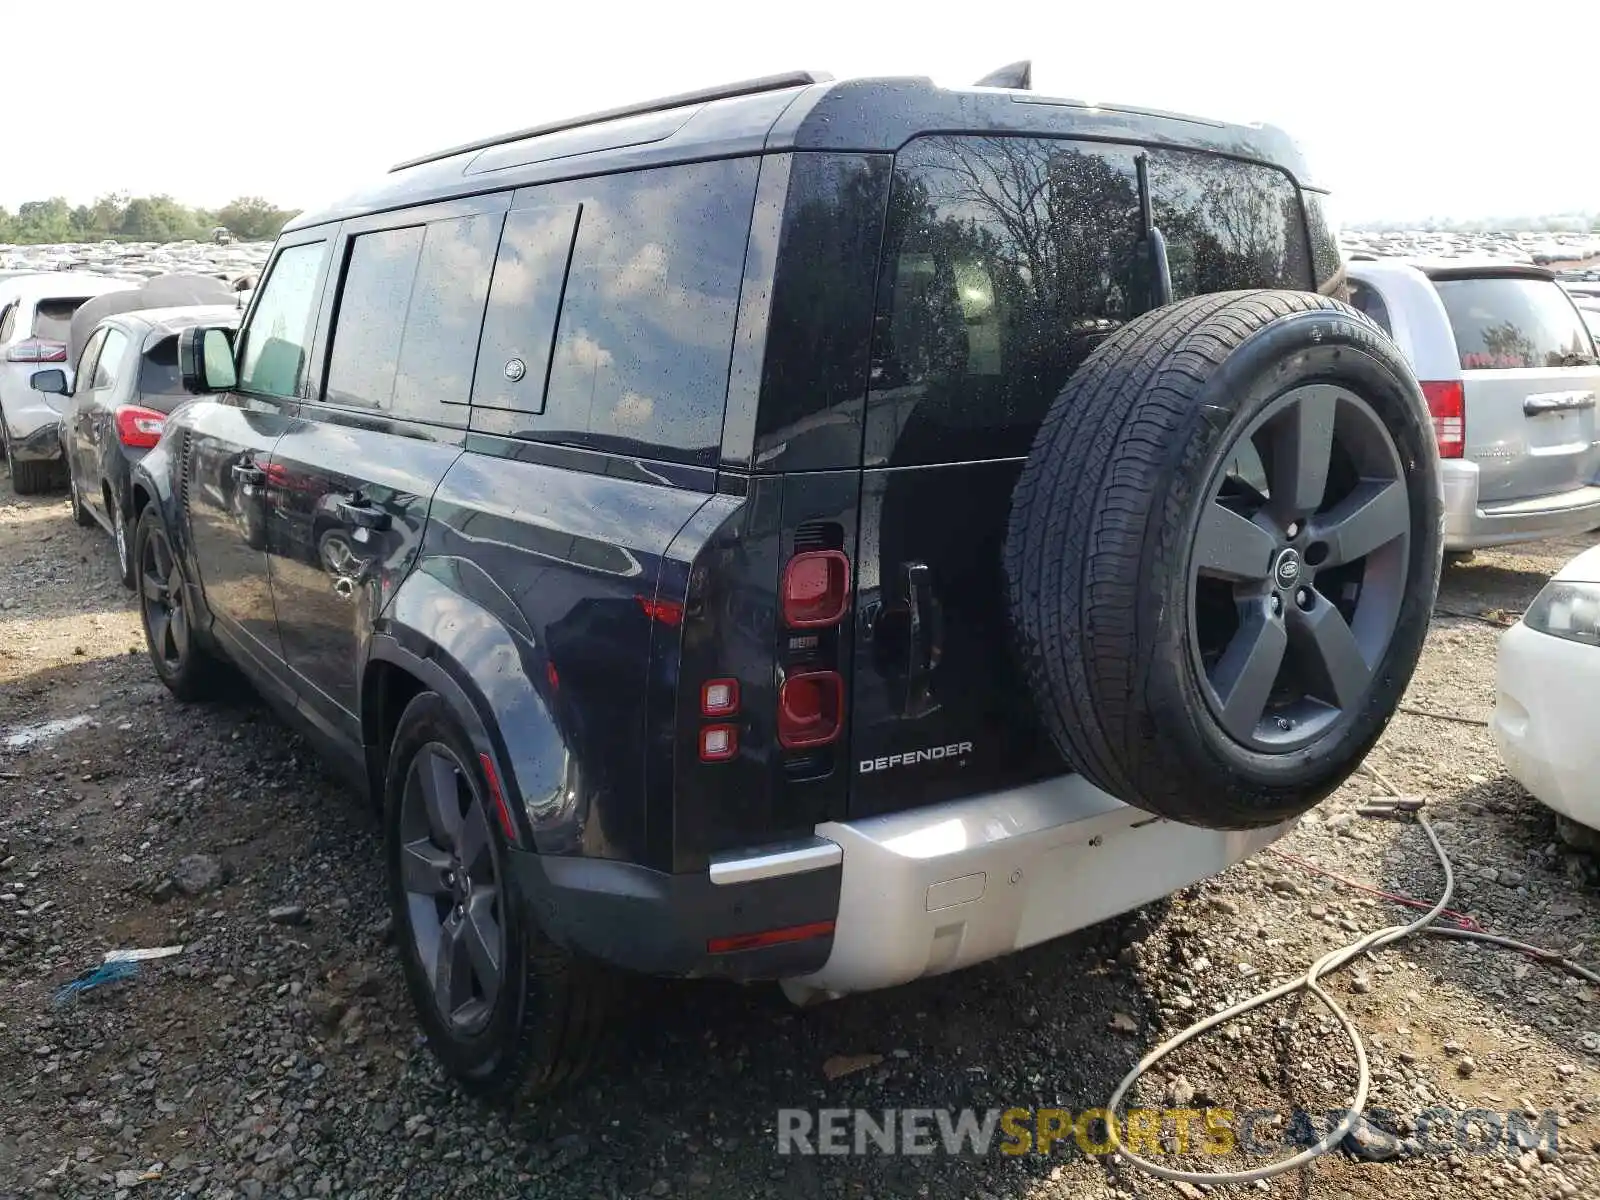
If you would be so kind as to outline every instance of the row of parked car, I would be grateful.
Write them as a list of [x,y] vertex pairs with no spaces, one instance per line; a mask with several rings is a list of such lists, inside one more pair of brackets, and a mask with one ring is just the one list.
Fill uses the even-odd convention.
[[[180,700],[198,700],[230,664],[383,810],[389,895],[404,974],[430,1045],[463,1086],[500,1095],[561,1085],[604,1038],[611,971],[778,981],[801,1001],[890,985],[980,962],[1149,902],[1256,852],[1347,779],[1401,701],[1431,620],[1442,553],[1600,525],[1593,339],[1548,270],[1342,261],[1316,178],[1283,132],[1031,97],[1025,63],[966,88],[790,72],[492,137],[402,163],[376,186],[284,229],[241,324],[225,305],[144,308],[124,291],[0,292],[7,317],[5,417],[15,485],[34,489],[60,461],[80,517],[108,524],[136,593],[154,671]],[[1390,337],[1340,303],[1345,287]]]

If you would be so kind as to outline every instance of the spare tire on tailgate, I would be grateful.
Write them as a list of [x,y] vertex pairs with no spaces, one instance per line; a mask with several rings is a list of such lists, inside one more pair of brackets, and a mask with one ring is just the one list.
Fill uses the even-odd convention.
[[1059,751],[1089,780],[1131,805],[1193,825],[1223,829],[1259,827],[1302,813],[1337,787],[1360,763],[1400,701],[1422,647],[1437,587],[1443,545],[1436,447],[1426,403],[1400,351],[1367,318],[1336,300],[1294,291],[1206,294],[1135,318],[1100,346],[1067,383],[1042,424],[1016,488],[1005,550],[1012,620],[1040,719]]

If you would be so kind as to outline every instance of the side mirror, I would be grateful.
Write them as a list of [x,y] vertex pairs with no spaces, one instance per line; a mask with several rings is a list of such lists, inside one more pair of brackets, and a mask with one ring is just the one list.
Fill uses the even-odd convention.
[[34,372],[30,378],[30,388],[43,393],[63,395],[70,394],[65,371],[59,368],[52,368]]
[[180,371],[185,390],[197,394],[229,390],[237,385],[237,377],[234,363],[232,330],[221,327],[192,327],[179,334],[178,349]]

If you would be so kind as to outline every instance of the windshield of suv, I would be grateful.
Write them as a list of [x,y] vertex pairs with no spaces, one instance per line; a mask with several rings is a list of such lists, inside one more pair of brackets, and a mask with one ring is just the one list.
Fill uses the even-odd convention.
[[1592,355],[1594,347],[1575,306],[1555,281],[1512,277],[1437,279],[1434,284],[1443,302],[1453,330],[1462,369],[1473,370],[1564,366],[1571,355]]

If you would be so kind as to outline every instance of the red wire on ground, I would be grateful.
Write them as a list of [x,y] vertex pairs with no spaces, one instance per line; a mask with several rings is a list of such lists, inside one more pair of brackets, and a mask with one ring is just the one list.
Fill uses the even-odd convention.
[[[1413,908],[1424,910],[1432,909],[1432,904],[1401,894],[1394,893],[1362,884],[1327,870],[1307,860],[1274,847],[1265,847],[1267,853],[1293,863],[1301,868],[1326,877],[1350,888],[1379,897],[1394,903]],[[1481,925],[1468,915],[1448,908],[1441,911],[1441,916],[1451,917],[1460,928],[1477,932],[1486,932]]]

